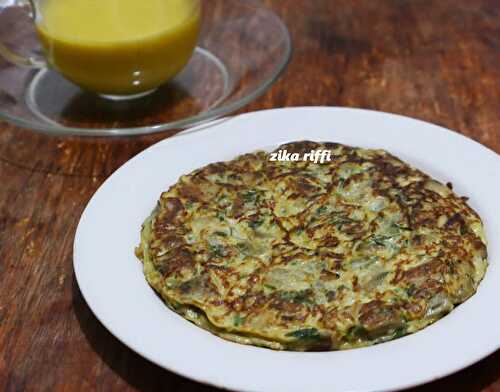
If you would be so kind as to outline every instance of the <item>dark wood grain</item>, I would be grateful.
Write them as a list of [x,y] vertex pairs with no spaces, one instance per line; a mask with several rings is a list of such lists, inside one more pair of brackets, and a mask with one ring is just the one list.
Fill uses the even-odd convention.
[[[123,162],[168,134],[137,138],[113,139],[50,138],[0,122],[0,391],[86,391],[97,390],[110,391],[159,390],[174,391],[215,390],[170,373],[146,361],[117,341],[95,318],[82,298],[75,281],[72,266],[72,242],[79,217],[87,201],[106,177]],[[403,114],[440,124],[469,136],[495,151],[500,151],[500,2],[493,0],[363,0],[267,0],[267,4],[282,16],[291,31],[294,43],[293,58],[285,74],[267,94],[246,107],[244,111],[295,105],[336,105],[368,108]],[[500,351],[451,377],[415,389],[419,391],[500,391]]]

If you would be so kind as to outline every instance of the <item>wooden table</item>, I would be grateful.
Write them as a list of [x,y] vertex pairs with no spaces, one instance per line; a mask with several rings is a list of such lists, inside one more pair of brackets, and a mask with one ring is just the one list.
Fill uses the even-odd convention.
[[[83,300],[75,281],[72,265],[72,243],[78,219],[91,195],[111,172],[135,154],[167,135],[109,140],[52,138],[0,123],[0,389],[9,391],[148,390],[189,391],[214,389],[179,377],[148,362],[124,346],[99,323]],[[311,105],[333,105],[369,108],[402,114],[430,121],[456,130],[500,153],[500,3],[493,0],[363,0],[267,0],[267,4],[281,16],[289,27],[294,41],[294,54],[286,73],[265,95],[246,107],[244,111],[286,106]],[[475,391],[500,391],[500,351],[459,373],[417,389],[424,391],[458,390]]]

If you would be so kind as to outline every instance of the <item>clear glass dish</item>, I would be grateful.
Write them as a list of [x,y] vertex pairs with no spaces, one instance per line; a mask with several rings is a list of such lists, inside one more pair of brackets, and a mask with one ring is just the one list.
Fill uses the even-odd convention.
[[[17,126],[57,135],[110,136],[140,135],[187,127],[217,118],[239,109],[265,92],[277,79],[288,63],[292,47],[289,32],[278,16],[258,2],[251,0],[202,0],[203,20],[198,45],[188,65],[178,76],[151,94],[138,99],[119,101],[106,99],[98,95],[81,89],[50,69],[34,69],[15,65],[0,58],[0,118]],[[40,54],[40,47],[33,23],[26,8],[18,0],[0,2],[0,41],[13,51],[23,55]]]

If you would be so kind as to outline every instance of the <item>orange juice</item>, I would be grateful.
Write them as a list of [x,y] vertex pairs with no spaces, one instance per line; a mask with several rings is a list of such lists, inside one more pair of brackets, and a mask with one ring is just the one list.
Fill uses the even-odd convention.
[[45,0],[40,7],[41,17],[37,23],[37,29],[48,61],[58,71],[70,80],[84,88],[98,93],[118,95],[132,95],[150,90],[169,80],[185,66],[191,56],[195,46],[199,30],[200,20],[200,6],[198,0]]

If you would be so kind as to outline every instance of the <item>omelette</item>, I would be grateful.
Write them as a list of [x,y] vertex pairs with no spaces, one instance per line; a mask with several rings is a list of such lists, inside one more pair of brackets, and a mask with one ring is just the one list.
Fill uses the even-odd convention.
[[[457,196],[449,183],[444,185],[384,150],[352,147],[335,143],[300,141],[282,145],[273,153],[262,151],[246,154],[229,161],[210,164],[183,176],[161,196],[155,209],[142,226],[140,245],[136,248],[147,282],[161,297],[168,307],[186,319],[218,336],[231,341],[279,350],[308,351],[326,351],[362,347],[391,340],[416,332],[444,316],[475,293],[487,269],[487,250],[483,225],[477,213],[467,205],[467,198]],[[280,150],[301,156],[316,150],[328,150],[330,160],[320,163],[304,159],[292,161],[272,159]]]

